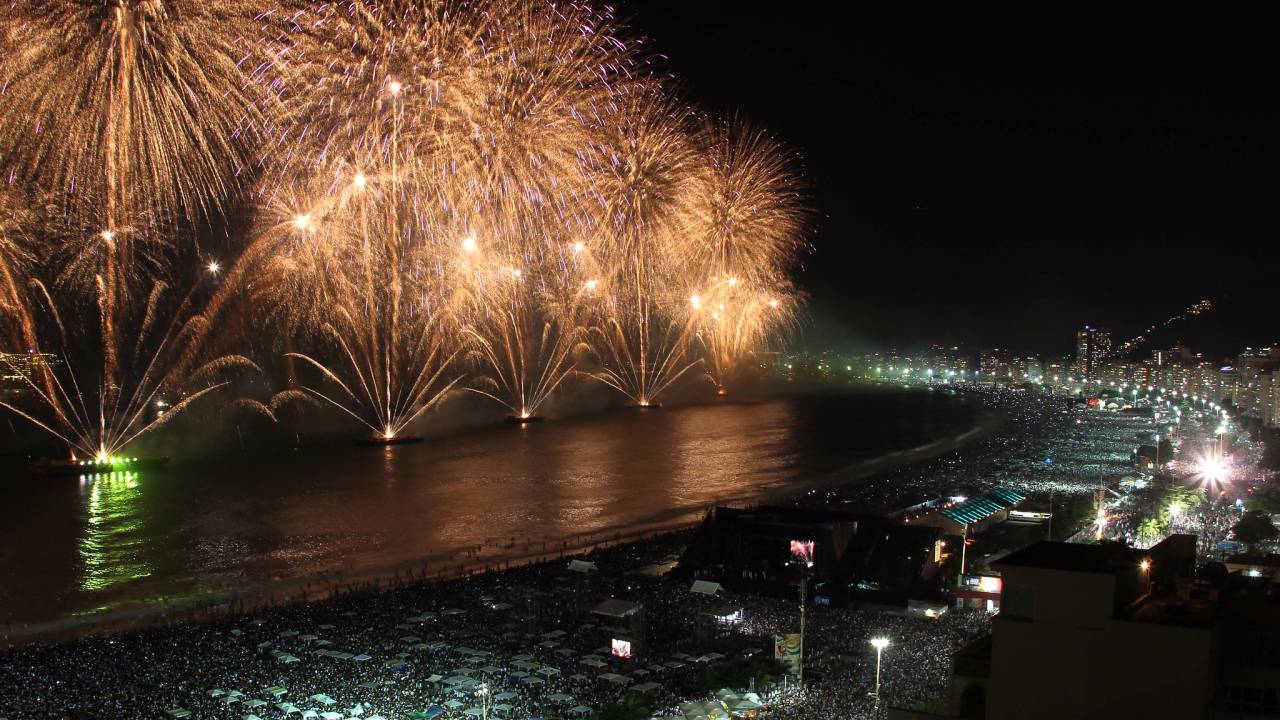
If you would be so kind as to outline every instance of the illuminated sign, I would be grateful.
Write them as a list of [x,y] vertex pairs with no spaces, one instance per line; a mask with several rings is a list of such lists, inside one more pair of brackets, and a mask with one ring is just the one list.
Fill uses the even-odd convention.
[[790,540],[790,550],[793,561],[803,562],[809,566],[814,564],[815,543],[811,540]]
[[632,646],[630,641],[616,639],[612,639],[611,644],[611,651],[612,655],[621,658],[630,658],[632,655]]
[[802,646],[801,637],[798,633],[793,634],[783,634],[774,636],[775,651],[774,658],[786,667],[788,673],[795,675],[800,675]]
[[960,587],[965,590],[987,593],[997,594],[1001,592],[1002,584],[1001,578],[996,576],[980,575],[964,575],[961,580]]

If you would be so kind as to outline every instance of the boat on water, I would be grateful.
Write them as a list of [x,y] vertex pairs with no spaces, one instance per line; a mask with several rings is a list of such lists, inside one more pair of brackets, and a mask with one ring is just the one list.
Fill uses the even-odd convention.
[[134,472],[159,469],[167,465],[170,459],[166,456],[148,457],[113,457],[102,459],[39,459],[30,461],[27,465],[28,472],[35,475],[53,476],[97,475],[116,472]]
[[372,435],[358,438],[354,441],[357,446],[364,446],[377,447],[419,443],[423,442],[424,437],[415,435],[399,435],[388,437],[381,435]]

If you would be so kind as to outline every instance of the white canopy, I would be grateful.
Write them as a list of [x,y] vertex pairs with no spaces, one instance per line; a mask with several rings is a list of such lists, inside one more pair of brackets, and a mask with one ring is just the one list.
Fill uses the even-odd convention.
[[695,580],[690,589],[692,593],[707,595],[716,595],[721,589],[721,585],[716,582],[701,580]]

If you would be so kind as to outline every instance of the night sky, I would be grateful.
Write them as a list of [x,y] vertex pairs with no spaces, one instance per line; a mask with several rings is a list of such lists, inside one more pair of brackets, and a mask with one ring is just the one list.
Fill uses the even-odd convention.
[[1097,20],[1078,26],[1028,20],[1015,32],[1002,21],[979,30],[932,16],[892,23],[827,14],[809,3],[776,3],[765,13],[748,3],[688,1],[624,3],[618,13],[649,38],[692,101],[712,110],[738,110],[777,133],[802,156],[820,214],[800,282],[811,295],[810,319],[801,342],[812,348],[863,350],[959,342],[971,350],[998,345],[1029,353],[1068,354],[1074,330],[1083,323],[1113,327],[1119,340],[1208,296],[1218,304],[1213,313],[1164,333],[1155,344],[1182,341],[1218,354],[1280,339],[1280,273],[1277,269],[1278,110],[1275,43],[1236,26],[1168,28]]

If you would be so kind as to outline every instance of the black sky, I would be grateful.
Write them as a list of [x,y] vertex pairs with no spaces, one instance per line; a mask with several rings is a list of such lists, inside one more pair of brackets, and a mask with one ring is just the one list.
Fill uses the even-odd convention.
[[1280,56],[1261,19],[1233,18],[1219,29],[1196,17],[1181,27],[1157,27],[1151,19],[1122,23],[1114,17],[991,20],[920,17],[896,23],[830,14],[835,4],[775,3],[764,12],[748,2],[647,2],[625,3],[618,11],[661,52],[690,99],[712,110],[737,109],[773,130],[802,155],[821,216],[800,281],[812,296],[807,345],[855,349],[961,342],[972,350],[995,345],[1043,353],[1069,353],[1073,329],[1086,322],[1130,334],[1207,296],[1218,302],[1215,312],[1164,335],[1218,352],[1280,339],[1277,198]]

